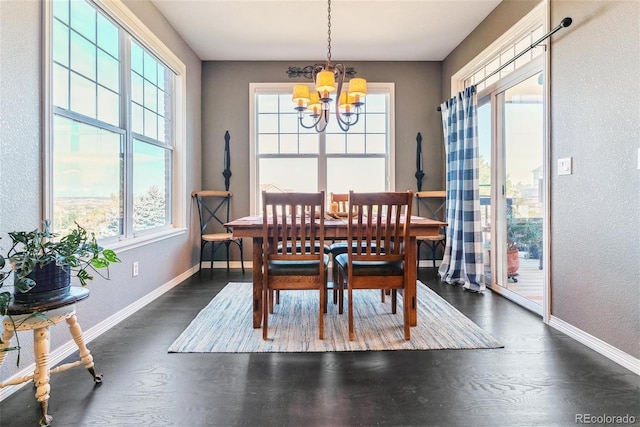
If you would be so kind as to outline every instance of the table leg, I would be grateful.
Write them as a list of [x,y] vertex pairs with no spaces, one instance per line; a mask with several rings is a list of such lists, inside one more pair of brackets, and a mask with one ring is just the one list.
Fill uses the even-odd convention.
[[81,328],[77,320],[76,315],[73,315],[66,319],[70,332],[79,350],[79,356],[81,361],[92,376],[95,382],[99,384],[102,382],[102,374],[96,374],[94,367],[93,357],[84,342]]
[[253,328],[260,328],[262,323],[262,310],[266,308],[263,307],[262,284],[262,250],[263,252],[262,238],[253,237],[253,263],[252,270],[253,292]]
[[48,400],[50,396],[49,373],[48,365],[49,347],[49,327],[43,327],[34,330],[34,349],[36,365],[36,369],[34,375],[34,383],[36,387],[36,391],[35,396],[38,402],[40,402],[43,416],[40,421],[40,426],[48,426],[54,417],[47,414],[48,408]]
[[417,325],[417,260],[416,256],[417,246],[416,236],[411,236],[407,251],[408,264],[407,273],[408,287],[407,285],[408,298],[410,302],[409,313],[411,327]]

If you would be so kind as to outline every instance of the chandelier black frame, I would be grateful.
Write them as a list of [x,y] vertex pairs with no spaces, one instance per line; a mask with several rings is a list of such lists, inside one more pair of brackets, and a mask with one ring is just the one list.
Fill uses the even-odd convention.
[[[302,67],[288,67],[286,73],[290,79],[291,78],[303,77],[312,81],[314,72],[319,72],[324,68],[324,64],[315,64]],[[357,73],[354,67],[345,67],[345,76],[351,78],[355,77]]]

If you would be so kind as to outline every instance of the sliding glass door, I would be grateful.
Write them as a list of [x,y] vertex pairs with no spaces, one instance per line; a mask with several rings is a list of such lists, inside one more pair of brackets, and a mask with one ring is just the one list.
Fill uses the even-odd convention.
[[543,237],[543,226],[545,222],[545,139],[543,74],[540,67],[531,66],[520,72],[513,73],[507,81],[500,81],[480,93],[478,115],[480,154],[480,187],[487,284],[494,290],[538,313],[542,314],[545,284],[545,266],[542,259]]

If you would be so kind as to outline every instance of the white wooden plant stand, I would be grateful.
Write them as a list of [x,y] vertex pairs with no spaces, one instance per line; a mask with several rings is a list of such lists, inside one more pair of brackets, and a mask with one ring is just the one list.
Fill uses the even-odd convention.
[[[35,369],[33,374],[19,378],[15,378],[0,384],[0,388],[33,380],[36,388],[35,397],[41,405],[43,415],[40,421],[40,426],[49,426],[53,418],[48,412],[48,400],[50,396],[50,374],[61,372],[83,364],[88,370],[97,384],[102,383],[102,374],[96,374],[92,357],[84,342],[81,328],[77,320],[75,303],[89,296],[89,289],[72,286],[69,297],[60,301],[49,303],[43,303],[28,309],[23,306],[9,305],[8,314],[3,320],[2,343],[0,347],[0,367],[4,361],[7,352],[2,350],[8,347],[11,339],[17,331],[33,330],[34,337]],[[79,360],[61,365],[51,369],[48,363],[50,346],[49,335],[49,327],[65,320],[69,327],[70,332],[79,350]]]

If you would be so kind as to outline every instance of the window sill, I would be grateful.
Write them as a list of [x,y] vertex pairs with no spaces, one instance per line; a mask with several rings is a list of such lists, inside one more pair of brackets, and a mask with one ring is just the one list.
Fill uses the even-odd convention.
[[106,245],[118,253],[121,253],[157,242],[185,234],[188,230],[185,228],[173,228],[150,234],[145,234],[134,237],[133,238],[123,239],[119,241],[108,242]]

